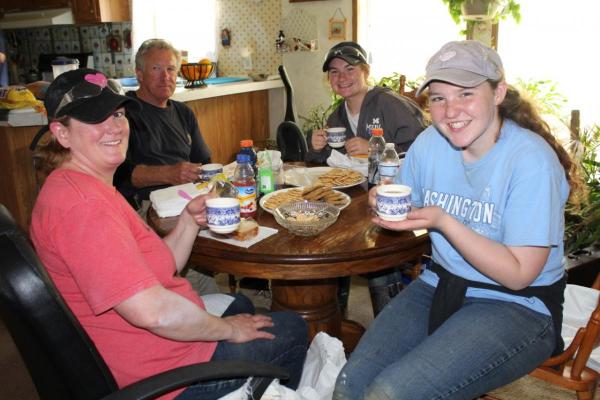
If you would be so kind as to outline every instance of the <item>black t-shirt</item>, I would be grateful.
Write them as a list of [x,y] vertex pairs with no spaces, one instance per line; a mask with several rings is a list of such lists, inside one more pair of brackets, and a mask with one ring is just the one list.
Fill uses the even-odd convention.
[[127,111],[126,115],[130,126],[129,146],[126,160],[118,169],[115,175],[114,184],[134,207],[139,200],[147,200],[150,192],[167,185],[156,186],[141,188],[134,188],[131,182],[131,174],[136,165],[172,165],[182,161],[205,164],[210,162],[211,153],[201,134],[196,117],[190,108],[183,103],[177,101],[169,100],[166,108],[156,107],[138,98],[135,92],[131,91],[126,95],[139,100],[142,105],[141,111]]

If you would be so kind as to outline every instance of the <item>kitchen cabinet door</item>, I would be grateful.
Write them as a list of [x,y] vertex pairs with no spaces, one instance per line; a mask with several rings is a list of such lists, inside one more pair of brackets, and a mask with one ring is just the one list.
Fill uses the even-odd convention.
[[62,8],[66,8],[70,6],[70,2],[67,0],[36,0],[32,2],[31,2],[35,7],[32,9],[47,9]]
[[77,24],[93,23],[110,22],[131,21],[131,13],[130,0],[72,0],[72,8],[75,20]]
[[0,3],[0,11],[7,13],[13,12],[34,11],[44,9],[66,8],[70,7],[70,0],[35,0],[31,1],[13,0],[2,0]]
[[5,13],[25,11],[30,11],[34,5],[29,2],[26,4],[19,0],[4,0],[0,2],[0,14]]

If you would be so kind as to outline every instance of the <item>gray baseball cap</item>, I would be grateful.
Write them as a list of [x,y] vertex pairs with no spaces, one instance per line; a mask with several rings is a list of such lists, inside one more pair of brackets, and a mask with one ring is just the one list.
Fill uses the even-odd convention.
[[475,40],[467,40],[463,41],[453,41],[445,44],[429,61],[426,68],[426,74],[425,81],[421,85],[417,91],[417,97],[433,81],[440,81],[449,83],[463,87],[475,87],[487,80],[499,80],[503,78],[504,74],[502,62],[496,51]]

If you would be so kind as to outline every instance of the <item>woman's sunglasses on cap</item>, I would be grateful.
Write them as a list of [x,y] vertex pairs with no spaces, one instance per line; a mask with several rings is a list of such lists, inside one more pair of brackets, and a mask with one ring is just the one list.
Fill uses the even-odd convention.
[[[75,101],[95,97],[101,94],[105,87],[114,93],[117,93],[108,85],[102,85],[84,80],[74,86],[64,94],[54,113],[54,119],[59,114],[60,110]],[[49,131],[49,127],[47,124],[37,132],[29,147],[30,151],[34,151],[39,141],[44,134]]]
[[342,56],[349,56],[357,58],[360,61],[364,63],[368,63],[365,57],[360,50],[357,49],[353,47],[347,46],[337,49],[333,50],[330,54],[328,58],[332,58]]
[[104,88],[108,88],[109,90],[114,91],[110,86],[100,86],[94,83],[89,82],[86,80],[80,82],[74,86],[68,91],[64,94],[59,104],[54,113],[54,116],[58,116],[60,110],[75,101],[95,97],[101,94]]

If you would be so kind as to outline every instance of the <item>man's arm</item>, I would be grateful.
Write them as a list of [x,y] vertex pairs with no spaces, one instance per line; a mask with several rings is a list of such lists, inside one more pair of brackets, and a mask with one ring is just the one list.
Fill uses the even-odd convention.
[[173,165],[160,165],[156,166],[142,165],[138,165],[133,168],[131,175],[131,181],[133,186],[137,188],[166,184],[177,185],[197,181],[200,172],[201,164],[199,164],[183,161]]

